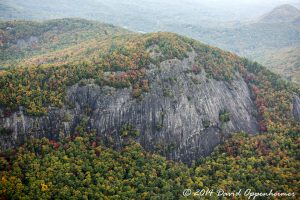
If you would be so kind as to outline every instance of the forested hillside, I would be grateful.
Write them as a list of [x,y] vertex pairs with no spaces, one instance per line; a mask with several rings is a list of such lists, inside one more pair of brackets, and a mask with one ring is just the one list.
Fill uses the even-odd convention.
[[[83,30],[77,40],[73,35],[76,28],[64,31],[59,42],[43,51],[44,42],[38,49],[23,57],[21,63],[18,57],[10,57],[6,63],[13,63],[16,67],[3,70],[0,76],[0,123],[1,145],[11,143],[10,149],[1,146],[0,165],[0,198],[5,199],[64,199],[72,197],[81,199],[198,199],[197,192],[188,197],[183,196],[183,190],[188,188],[195,192],[199,189],[223,190],[229,192],[250,189],[254,192],[283,192],[292,194],[292,199],[298,199],[300,178],[299,174],[300,98],[300,90],[298,86],[286,81],[259,64],[222,50],[173,33],[128,34],[106,37],[105,30],[119,33],[117,28],[109,26],[105,29],[99,28],[99,35]],[[174,119],[178,129],[191,131],[177,133],[172,127]],[[125,121],[122,126],[108,129],[108,125]],[[63,20],[55,23],[61,24],[70,23],[70,26],[78,21]],[[97,126],[97,120],[104,116],[105,126]],[[255,133],[248,131],[248,122],[250,127],[258,127]],[[46,25],[38,23],[32,26],[48,28],[51,24]],[[126,113],[127,109],[136,117],[130,118]],[[161,103],[161,107],[155,111],[156,102]],[[24,28],[25,22],[14,22]],[[4,47],[17,55],[12,47]],[[191,155],[195,158],[191,163],[187,157]],[[152,118],[146,118],[147,108]],[[190,88],[191,92],[187,93],[182,88]],[[189,129],[195,120],[200,122]],[[226,107],[228,102],[233,102],[231,107]],[[176,161],[169,161],[164,157],[172,158]],[[250,98],[242,99],[243,93]],[[202,152],[202,148],[208,148],[207,152]],[[239,197],[247,200],[248,195]],[[218,199],[215,192],[212,198]],[[143,121],[143,116],[150,121]],[[66,132],[69,125],[71,132]],[[18,31],[18,25],[13,28]]]
[[[22,63],[25,58],[27,59],[39,55],[52,52],[58,52],[67,48],[81,48],[81,45],[86,45],[86,42],[95,43],[114,36],[129,33],[127,30],[107,24],[80,19],[60,19],[56,20],[52,20],[44,22],[14,21],[0,21],[0,48],[1,52],[0,57],[0,66],[5,67],[9,67],[18,65],[18,63]],[[44,63],[41,60],[39,64]]]
[[293,81],[298,82],[298,77],[299,73],[288,73],[288,72],[300,67],[298,62],[293,62],[293,60],[300,60],[299,55],[296,50],[299,49],[300,41],[300,26],[292,22],[263,23],[255,22],[256,23],[240,24],[233,24],[223,25],[217,28],[213,27],[213,28],[199,26],[187,24],[182,24],[180,29],[177,24],[171,24],[168,29],[169,30],[182,34],[187,35],[215,46],[225,49],[252,60],[254,60],[264,65],[274,72],[288,78],[290,77]]
[[[59,142],[51,141],[46,139],[29,141],[26,145],[1,156],[1,172],[0,193],[3,199],[17,199],[38,197],[45,199],[66,199],[72,197],[79,199],[122,199],[126,198],[135,199],[150,199],[155,198],[162,199],[198,199],[197,190],[208,189],[214,191],[211,198],[218,199],[216,191],[221,189],[229,193],[241,190],[245,191],[250,188],[252,192],[270,193],[271,188],[275,192],[295,193],[290,197],[282,198],[296,199],[299,194],[299,175],[298,171],[299,163],[296,157],[299,145],[299,134],[291,132],[289,133],[265,134],[250,138],[244,134],[237,135],[215,150],[211,156],[201,160],[190,167],[167,160],[163,157],[145,152],[140,145],[131,141],[118,152],[103,146],[98,138],[94,134],[82,133],[72,138],[67,138]],[[186,188],[191,188],[194,194],[188,197],[181,195]],[[240,199],[248,199],[249,196],[241,195]]]
[[235,53],[241,56],[258,62],[269,68],[274,72],[283,76],[288,79],[299,83],[299,72],[293,69],[299,68],[299,64],[293,61],[288,63],[282,62],[283,58],[289,60],[300,59],[297,50],[300,45],[299,6],[299,1],[293,0],[286,0],[284,5],[280,5],[283,1],[232,1],[228,0],[204,1],[182,1],[176,0],[171,3],[166,0],[145,0],[141,3],[135,0],[127,2],[120,2],[117,0],[105,0],[100,1],[94,0],[77,0],[76,2],[69,0],[44,0],[43,2],[36,0],[25,1],[17,0],[4,0],[0,5],[0,19],[6,20],[11,19],[43,20],[66,17],[79,17],[87,19],[92,19],[114,24],[122,27],[126,27],[131,30],[144,32],[169,31],[184,35]]

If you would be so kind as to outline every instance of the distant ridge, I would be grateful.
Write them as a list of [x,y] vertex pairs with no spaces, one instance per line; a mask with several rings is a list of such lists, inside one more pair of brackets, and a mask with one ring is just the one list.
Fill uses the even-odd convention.
[[288,4],[284,4],[273,9],[273,10],[266,14],[262,16],[258,19],[258,22],[264,23],[268,23],[285,22],[291,22],[295,20],[300,17],[300,10],[293,6]]

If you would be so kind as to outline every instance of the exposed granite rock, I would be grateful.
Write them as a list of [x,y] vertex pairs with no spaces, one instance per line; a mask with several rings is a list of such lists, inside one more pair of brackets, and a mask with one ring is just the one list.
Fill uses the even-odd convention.
[[[214,147],[220,143],[232,133],[243,131],[253,134],[258,132],[258,125],[255,117],[256,109],[250,96],[250,92],[247,85],[241,77],[229,83],[206,78],[205,73],[195,75],[190,71],[195,55],[190,53],[190,57],[181,61],[176,59],[165,61],[158,66],[150,65],[147,72],[151,85],[150,92],[144,93],[142,99],[133,99],[130,88],[118,89],[107,87],[102,88],[94,84],[89,84],[85,86],[74,85],[68,90],[66,99],[68,103],[63,109],[50,108],[47,116],[39,117],[25,116],[21,110],[8,117],[0,117],[0,125],[12,130],[12,134],[1,135],[0,145],[3,150],[22,142],[31,135],[35,137],[47,137],[55,140],[61,132],[68,136],[85,115],[88,120],[88,130],[94,129],[105,138],[112,138],[116,146],[121,146],[123,139],[118,133],[118,129],[125,123],[131,123],[135,128],[140,129],[141,134],[136,139],[146,150],[159,152],[171,159],[178,160],[188,163],[192,160],[211,153]],[[222,123],[219,119],[219,112],[224,109],[228,110],[230,114],[230,121]],[[297,104],[298,113],[300,104]]]
[[294,95],[293,110],[294,119],[298,121],[300,121],[300,100],[299,96],[295,95]]
[[39,42],[39,38],[34,36],[31,36],[27,39],[19,39],[17,40],[17,44],[16,44],[18,48],[24,48],[30,46]]

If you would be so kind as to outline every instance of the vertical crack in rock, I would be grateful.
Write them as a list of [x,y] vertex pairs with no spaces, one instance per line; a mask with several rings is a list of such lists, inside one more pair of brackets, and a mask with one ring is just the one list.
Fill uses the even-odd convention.
[[[87,115],[87,108],[93,110],[88,114],[89,130],[94,129],[105,138],[112,137],[117,147],[122,145],[118,131],[124,123],[129,123],[140,130],[140,134],[136,139],[146,150],[158,152],[173,160],[180,160],[187,163],[202,156],[210,154],[213,148],[233,133],[243,131],[252,134],[258,133],[257,120],[252,114],[256,109],[252,100],[248,86],[241,77],[234,80],[230,83],[206,78],[205,74],[193,74],[187,70],[191,68],[195,55],[191,52],[190,57],[181,61],[176,59],[162,62],[159,67],[150,65],[146,76],[150,81],[151,90],[144,94],[141,100],[133,99],[130,88],[116,89],[107,86],[103,87],[93,84],[83,86],[75,85],[69,88],[67,92],[66,100],[71,106],[65,106],[61,109],[51,108],[47,116],[37,117],[27,116],[20,112],[15,113],[11,116],[0,118],[0,125],[15,131],[10,135],[0,135],[0,145],[2,150],[15,146],[25,136],[57,138],[61,131],[67,135],[71,133],[83,117]],[[297,95],[294,102],[294,117],[300,120],[300,100]],[[220,122],[219,114],[222,109],[229,111],[230,121]],[[16,113],[22,116],[21,123],[17,123]],[[64,118],[67,112],[69,116],[68,122]],[[192,76],[197,79],[197,84],[192,80]]]

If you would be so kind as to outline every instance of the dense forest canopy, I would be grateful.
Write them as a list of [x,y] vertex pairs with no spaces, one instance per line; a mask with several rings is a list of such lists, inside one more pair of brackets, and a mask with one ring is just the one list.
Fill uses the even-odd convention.
[[109,24],[105,24],[97,22],[80,19],[60,19],[56,20],[50,20],[46,22],[15,21],[0,21],[0,48],[1,52],[0,57],[0,66],[15,66],[21,64],[26,59],[47,53],[54,52],[72,47],[77,48],[89,41],[90,43],[99,41],[119,35],[129,34],[129,31]]
[[[18,22],[2,22],[0,30],[4,33],[15,30],[15,34],[9,34],[2,40],[1,53],[3,60],[0,78],[0,104],[5,110],[5,115],[9,115],[20,107],[23,107],[27,115],[42,116],[47,113],[49,106],[56,107],[66,106],[65,95],[67,88],[77,83],[85,85],[87,80],[93,80],[95,84],[117,88],[131,88],[133,98],[138,99],[151,90],[151,81],[147,77],[149,65],[158,65],[163,61],[175,59],[183,60],[191,53],[196,53],[195,64],[190,66],[189,72],[196,74],[204,71],[207,78],[229,83],[238,78],[243,78],[250,89],[257,108],[260,132],[253,136],[242,133],[235,134],[228,140],[218,146],[210,156],[196,160],[191,166],[167,160],[159,155],[147,153],[135,140],[139,132],[129,125],[120,130],[120,135],[126,142],[121,149],[115,149],[104,143],[102,137],[93,132],[86,132],[86,123],[79,123],[75,133],[68,137],[62,137],[57,141],[45,139],[32,139],[20,147],[0,153],[0,196],[4,199],[65,199],[71,196],[75,199],[173,199],[186,198],[182,195],[183,189],[191,188],[194,192],[198,189],[221,189],[228,192],[233,192],[238,189],[265,192],[273,191],[294,193],[294,200],[299,193],[299,144],[300,124],[294,118],[292,111],[294,95],[300,95],[300,91],[298,86],[286,81],[259,64],[177,34],[167,33],[134,34],[108,25],[98,27],[98,23],[66,20],[52,21],[46,25],[38,23]],[[58,34],[53,43],[38,42],[31,52],[15,46],[17,37],[29,38],[34,34],[39,38],[49,38],[53,31]],[[229,121],[229,115],[224,109],[218,117],[224,122]],[[8,134],[11,130],[0,127],[0,134]],[[91,29],[95,28],[99,34],[94,38]],[[27,54],[10,53],[16,49]],[[35,33],[30,33],[33,27],[37,27]],[[74,26],[78,35],[73,36]],[[63,24],[62,28],[55,28],[58,24]],[[215,195],[211,198],[219,199]],[[116,35],[111,35],[110,30]],[[14,24],[19,24],[14,28]]]
[[[299,83],[300,80],[298,74],[299,63],[295,61],[300,59],[297,53],[300,45],[299,12],[300,4],[298,0],[272,0],[267,1],[249,0],[216,0],[212,1],[204,0],[172,0],[144,0],[141,2],[136,0],[132,0],[124,2],[117,0],[77,0],[76,2],[69,0],[46,0],[42,1],[34,0],[5,0],[0,3],[0,19],[44,20],[68,17],[77,17],[107,22],[136,31],[147,32],[164,31],[173,32],[191,37],[201,41],[235,53],[239,55],[258,62],[269,68],[274,72],[284,76],[288,79]],[[286,61],[283,63],[278,61],[278,59]],[[287,54],[287,51],[292,53]]]

